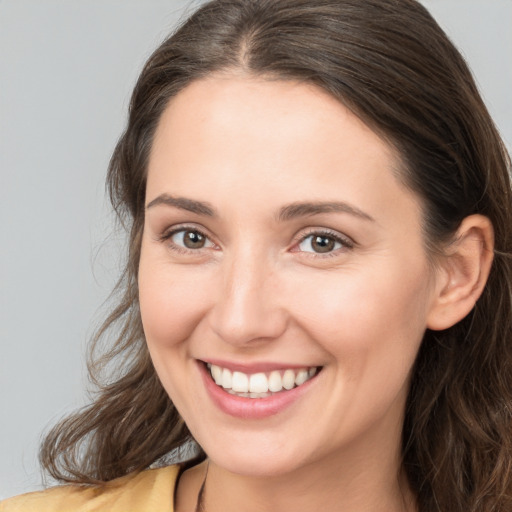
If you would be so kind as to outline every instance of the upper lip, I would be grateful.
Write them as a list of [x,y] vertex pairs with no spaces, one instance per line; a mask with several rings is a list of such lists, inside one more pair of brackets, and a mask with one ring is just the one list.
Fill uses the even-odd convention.
[[206,364],[210,364],[225,368],[231,371],[236,371],[248,374],[252,374],[262,372],[269,372],[277,370],[296,369],[310,368],[320,366],[313,364],[298,364],[275,362],[254,362],[250,363],[246,362],[239,362],[216,359],[211,359],[206,359],[199,360]]

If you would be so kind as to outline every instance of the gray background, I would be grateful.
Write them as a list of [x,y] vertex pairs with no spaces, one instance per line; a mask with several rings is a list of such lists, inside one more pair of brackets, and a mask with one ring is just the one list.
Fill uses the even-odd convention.
[[[0,341],[0,498],[39,488],[41,481],[36,459],[40,433],[62,415],[84,403],[86,379],[83,360],[86,341],[101,319],[101,306],[117,277],[123,238],[121,233],[113,231],[113,220],[104,193],[104,175],[111,152],[124,123],[130,90],[145,59],[184,13],[200,1],[151,0],[0,0]],[[509,149],[512,145],[512,0],[423,0],[467,58]]]

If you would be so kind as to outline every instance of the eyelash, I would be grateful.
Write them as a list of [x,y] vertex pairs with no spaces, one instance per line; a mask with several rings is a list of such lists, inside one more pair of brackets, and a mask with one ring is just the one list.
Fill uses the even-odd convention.
[[321,253],[312,251],[292,251],[295,252],[300,252],[306,255],[306,257],[325,258],[338,256],[340,251],[346,251],[354,248],[355,244],[351,239],[336,232],[328,229],[316,229],[312,228],[309,232],[303,234],[295,240],[294,247],[297,247],[311,237],[324,237],[332,239],[335,243],[339,243],[341,247],[325,253]]
[[180,254],[185,254],[198,253],[200,249],[189,249],[180,246],[172,242],[171,238],[178,233],[183,232],[190,231],[196,233],[200,235],[206,239],[211,241],[209,236],[201,230],[194,226],[189,226],[186,225],[182,226],[178,226],[174,228],[169,231],[165,231],[163,234],[158,237],[158,242],[169,242],[168,247],[172,250]]
[[[335,243],[339,243],[342,247],[325,253],[321,253],[312,251],[303,251],[295,250],[292,252],[301,252],[309,257],[322,258],[337,256],[340,250],[350,250],[354,248],[355,244],[350,238],[343,236],[336,232],[326,229],[311,229],[310,231],[295,239],[293,247],[297,247],[309,238],[314,236],[319,237],[324,237],[332,239]],[[169,231],[167,231],[158,237],[158,242],[169,242],[173,236],[180,232],[189,231],[195,232],[211,242],[210,237],[201,230],[194,226],[188,226],[178,226]],[[197,249],[188,249],[171,242],[167,246],[172,250],[180,254],[198,253],[201,248]]]

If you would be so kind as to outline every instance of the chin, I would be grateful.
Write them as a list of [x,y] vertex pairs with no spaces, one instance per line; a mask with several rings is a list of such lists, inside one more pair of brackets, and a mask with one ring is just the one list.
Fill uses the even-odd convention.
[[292,461],[286,460],[272,456],[266,457],[254,457],[249,454],[238,454],[230,456],[222,455],[218,457],[213,456],[209,459],[220,467],[232,473],[243,476],[261,478],[275,477],[288,473],[294,469],[297,462],[297,460]]
[[266,436],[253,436],[253,439],[243,442],[220,441],[219,438],[206,443],[203,448],[210,460],[218,466],[232,473],[244,476],[259,477],[273,477],[286,474],[307,463],[304,457],[303,451],[296,447],[287,446],[282,442],[265,439]]

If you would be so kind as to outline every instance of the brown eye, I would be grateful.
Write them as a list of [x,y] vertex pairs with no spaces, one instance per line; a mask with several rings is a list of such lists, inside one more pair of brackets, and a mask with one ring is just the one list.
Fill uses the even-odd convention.
[[340,238],[333,235],[320,233],[318,234],[311,234],[303,239],[298,246],[301,251],[312,253],[329,253],[348,245]]
[[200,231],[191,229],[181,229],[176,231],[169,237],[172,243],[177,246],[186,249],[195,250],[214,246],[214,244],[203,234]]
[[331,237],[321,236],[314,236],[311,243],[312,248],[317,252],[322,253],[329,252],[333,250],[335,245],[335,241]]
[[204,236],[196,231],[185,231],[183,238],[184,245],[188,248],[192,249],[196,249],[204,247],[206,240]]

